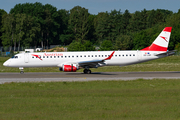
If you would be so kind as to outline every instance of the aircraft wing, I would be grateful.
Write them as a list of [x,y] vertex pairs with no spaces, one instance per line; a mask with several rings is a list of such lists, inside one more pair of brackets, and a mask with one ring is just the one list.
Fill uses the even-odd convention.
[[[80,66],[78,67],[82,67],[85,68],[87,66],[90,68],[95,68],[99,67],[99,64],[104,64],[105,59],[106,60],[110,60],[112,57],[115,51],[114,50],[111,54],[111,56],[110,54],[107,58],[103,59],[97,59],[82,61],[75,61],[64,63],[65,64],[76,64]],[[57,65],[60,67],[63,65],[61,64]]]
[[114,50],[111,54],[112,55],[110,55],[106,58],[104,59],[94,60],[82,61],[76,62],[80,65],[78,66],[85,68],[83,67],[88,66],[92,68],[100,66],[98,65],[100,64],[104,64],[105,59],[106,60],[110,60],[112,57],[115,51]]
[[171,50],[173,51],[168,51],[164,53],[156,54],[156,56],[165,55],[169,56],[175,54],[176,50]]

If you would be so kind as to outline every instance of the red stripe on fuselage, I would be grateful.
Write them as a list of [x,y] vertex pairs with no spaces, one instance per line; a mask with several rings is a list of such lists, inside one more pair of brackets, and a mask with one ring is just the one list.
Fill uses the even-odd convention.
[[167,47],[157,46],[159,45],[153,44],[152,45],[148,47],[141,50],[139,51],[167,51]]

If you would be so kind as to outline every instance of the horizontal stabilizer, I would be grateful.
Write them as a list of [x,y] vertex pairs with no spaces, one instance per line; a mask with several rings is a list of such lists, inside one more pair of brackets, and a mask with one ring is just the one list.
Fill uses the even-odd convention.
[[165,55],[170,56],[174,54],[175,54],[176,50],[171,50],[173,51],[168,51],[164,53],[156,54],[156,56]]

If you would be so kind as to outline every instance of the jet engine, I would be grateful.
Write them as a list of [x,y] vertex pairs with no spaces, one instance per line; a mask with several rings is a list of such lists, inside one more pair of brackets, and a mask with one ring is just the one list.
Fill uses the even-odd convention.
[[77,69],[78,71],[78,67],[77,66],[72,64],[73,65],[63,65],[62,69],[61,70],[65,72],[76,72]]

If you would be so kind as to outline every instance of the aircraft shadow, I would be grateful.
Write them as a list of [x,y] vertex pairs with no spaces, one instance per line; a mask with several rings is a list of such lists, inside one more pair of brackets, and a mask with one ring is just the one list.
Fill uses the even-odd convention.
[[66,73],[66,75],[80,75],[78,74],[85,75],[118,75],[113,73],[107,72],[109,73],[103,72],[92,72],[91,74],[77,73]]

